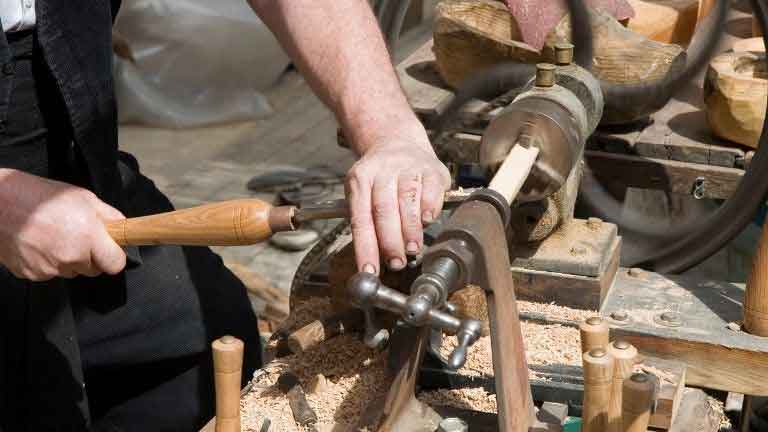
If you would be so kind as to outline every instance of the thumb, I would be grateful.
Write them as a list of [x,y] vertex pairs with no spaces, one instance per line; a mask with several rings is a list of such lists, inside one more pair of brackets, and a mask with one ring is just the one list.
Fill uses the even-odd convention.
[[113,275],[118,273],[123,270],[126,264],[126,256],[123,250],[107,233],[106,229],[102,228],[99,233],[93,241],[91,252],[91,260],[94,266],[102,272]]
[[96,199],[93,203],[93,207],[100,219],[104,221],[112,221],[125,219],[125,216],[118,210],[100,200]]

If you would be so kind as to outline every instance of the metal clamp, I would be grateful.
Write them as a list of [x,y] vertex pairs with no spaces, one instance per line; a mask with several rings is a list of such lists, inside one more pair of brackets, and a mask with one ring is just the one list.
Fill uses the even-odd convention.
[[381,342],[377,337],[387,331],[380,328],[376,323],[374,312],[374,308],[385,310],[399,315],[406,323],[418,327],[427,326],[445,331],[456,335],[458,339],[458,345],[452,353],[448,361],[448,367],[458,369],[462,367],[466,361],[467,349],[478,340],[481,335],[482,324],[478,321],[473,319],[461,319],[441,308],[435,307],[433,301],[422,293],[415,293],[411,297],[382,284],[378,277],[369,273],[359,273],[350,279],[348,286],[348,291],[353,305],[363,310],[366,316],[365,344],[369,345]]

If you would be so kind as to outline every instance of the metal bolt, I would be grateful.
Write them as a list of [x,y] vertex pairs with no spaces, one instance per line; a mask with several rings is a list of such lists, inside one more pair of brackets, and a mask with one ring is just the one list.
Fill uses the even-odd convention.
[[667,311],[660,314],[656,317],[655,321],[659,324],[671,327],[677,327],[683,324],[679,313],[670,311]]
[[594,217],[589,217],[587,221],[587,227],[590,229],[595,231],[600,229],[602,225],[603,221],[601,219]]
[[535,85],[538,87],[550,87],[554,86],[555,82],[555,74],[556,66],[552,64],[546,63],[538,63],[537,67]]
[[706,190],[705,185],[706,179],[702,177],[698,177],[694,182],[692,194],[695,199],[700,200],[704,198]]
[[621,310],[617,311],[615,311],[611,314],[611,318],[617,321],[626,321],[629,319],[629,315],[627,311]]
[[636,383],[646,383],[649,379],[648,375],[643,373],[634,373],[630,378],[630,380]]
[[614,341],[613,347],[619,350],[626,350],[630,348],[632,346],[627,341],[623,340],[619,340],[615,342]]
[[224,344],[231,344],[236,342],[236,340],[233,336],[229,335],[225,335],[220,338],[220,342]]
[[638,268],[630,268],[628,271],[628,275],[632,277],[640,278],[645,276],[645,272],[642,269]]
[[595,316],[593,317],[591,317],[586,320],[586,323],[590,325],[598,325],[602,324],[603,321],[602,318]]
[[570,252],[574,255],[586,255],[587,253],[587,249],[581,246],[575,246],[571,248]]
[[556,63],[559,65],[569,65],[573,62],[574,52],[574,45],[570,43],[559,43],[555,45],[555,53]]
[[442,420],[439,425],[438,432],[468,432],[468,424],[460,418],[450,417]]
[[595,358],[602,358],[606,356],[607,355],[607,351],[603,348],[595,348],[590,351],[589,350],[589,355]]

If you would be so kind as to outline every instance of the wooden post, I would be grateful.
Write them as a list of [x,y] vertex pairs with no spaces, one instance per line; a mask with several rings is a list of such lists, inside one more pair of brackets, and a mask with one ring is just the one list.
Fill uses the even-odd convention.
[[648,375],[640,373],[636,373],[624,382],[623,391],[622,416],[623,432],[646,432],[647,430],[650,417],[654,390],[654,382]]
[[626,341],[621,340],[610,343],[609,351],[614,359],[614,367],[612,387],[608,415],[608,432],[624,432],[622,426],[622,398],[624,381],[632,375],[634,366],[636,362],[638,354],[637,349]]
[[242,371],[244,348],[244,342],[232,336],[224,336],[212,343],[215,386],[216,410],[216,432],[240,432],[240,400]]
[[756,253],[754,257],[752,270],[747,284],[744,302],[744,326],[747,332],[757,336],[768,337],[768,224],[763,229],[761,237],[758,243]]
[[587,318],[580,326],[581,348],[583,353],[588,352],[595,348],[600,348],[607,349],[609,344],[609,328],[607,323],[601,318],[598,316]]
[[604,348],[596,348],[583,354],[584,393],[582,415],[582,432],[606,432],[608,424],[608,412],[610,400],[614,367],[614,361],[610,352]]

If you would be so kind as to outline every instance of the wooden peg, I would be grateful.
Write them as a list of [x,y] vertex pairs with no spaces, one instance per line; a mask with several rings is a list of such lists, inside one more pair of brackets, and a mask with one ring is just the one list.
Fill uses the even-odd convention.
[[746,286],[746,290],[744,302],[744,326],[746,331],[754,335],[764,337],[768,337],[768,225],[765,225],[754,256],[752,269]]
[[614,367],[612,387],[608,415],[608,432],[624,432],[622,426],[622,398],[624,381],[632,375],[634,366],[637,360],[638,355],[638,351],[634,346],[623,340],[618,340],[610,344],[609,351],[613,357],[614,361]]
[[650,418],[654,392],[654,382],[648,375],[641,373],[635,373],[628,379],[624,381],[623,388],[622,411],[622,431],[627,432],[646,432],[647,430]]
[[501,194],[509,203],[513,203],[528,177],[534,165],[539,154],[539,149],[535,147],[527,147],[518,144],[512,147],[512,148],[489,184],[489,188]]
[[614,361],[610,352],[604,348],[595,348],[583,354],[584,390],[582,416],[582,432],[606,432],[608,424],[608,412],[610,400],[614,367]]
[[242,341],[232,336],[227,335],[215,340],[212,344],[215,385],[216,413],[215,432],[240,432],[240,399],[244,345]]
[[333,315],[326,318],[313,321],[289,335],[287,339],[287,346],[293,353],[298,354],[302,353],[326,341],[351,330],[361,328],[363,323],[363,313],[358,309],[351,309]]
[[595,348],[599,348],[608,349],[609,341],[609,329],[608,325],[603,319],[598,316],[587,318],[580,326],[581,348],[583,353],[588,352]]

